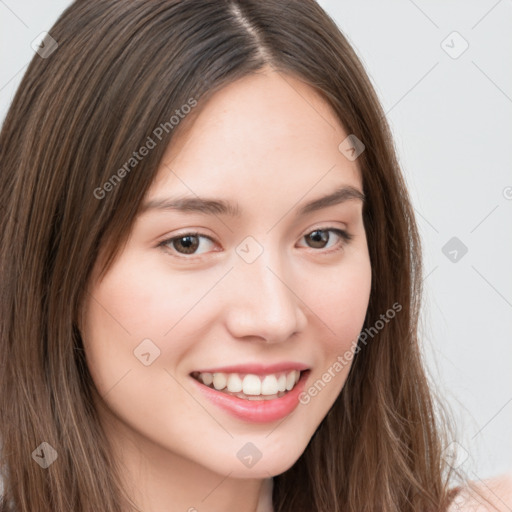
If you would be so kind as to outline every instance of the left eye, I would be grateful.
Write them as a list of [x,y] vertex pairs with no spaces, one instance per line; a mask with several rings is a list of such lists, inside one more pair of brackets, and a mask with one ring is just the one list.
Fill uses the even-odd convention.
[[[308,239],[308,238],[315,244],[312,248],[325,248],[324,244],[329,242],[331,237],[330,237],[329,233],[335,233],[337,237],[342,239],[346,244],[352,239],[352,235],[350,235],[347,231],[335,228],[318,228],[303,236],[303,238]],[[339,247],[335,250],[341,249],[344,245],[344,243],[338,243]]]
[[[196,232],[190,232],[163,241],[158,245],[168,249],[172,249],[182,255],[191,255],[196,254],[199,247],[205,244],[200,242],[201,238],[214,245],[214,241],[209,237]],[[344,242],[338,242],[336,249],[327,251],[332,252],[342,249],[344,245],[354,237],[346,231],[335,228],[318,228],[306,234],[302,238],[310,241],[313,245],[309,247],[316,249],[323,249],[328,245],[331,240],[330,233],[333,233]]]

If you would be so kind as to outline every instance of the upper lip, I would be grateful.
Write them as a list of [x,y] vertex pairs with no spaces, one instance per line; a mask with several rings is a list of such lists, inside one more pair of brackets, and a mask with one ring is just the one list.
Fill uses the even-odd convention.
[[250,364],[234,365],[212,368],[195,370],[200,373],[236,373],[262,375],[295,370],[303,371],[309,369],[308,365],[296,362],[283,362],[270,365],[259,364],[255,363]]

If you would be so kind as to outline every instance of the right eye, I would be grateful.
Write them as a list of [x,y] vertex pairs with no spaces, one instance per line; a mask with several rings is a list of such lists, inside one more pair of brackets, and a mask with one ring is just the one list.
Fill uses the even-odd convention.
[[[206,243],[201,243],[201,238],[213,243],[214,241],[209,237],[200,233],[194,232],[189,232],[164,240],[158,245],[162,247],[167,251],[174,251],[182,255],[195,255],[199,247],[203,247]],[[176,256],[180,258],[184,256]]]

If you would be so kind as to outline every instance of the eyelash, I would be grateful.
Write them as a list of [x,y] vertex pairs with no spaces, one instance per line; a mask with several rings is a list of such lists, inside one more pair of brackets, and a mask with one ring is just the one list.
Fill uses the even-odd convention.
[[[331,227],[319,227],[305,234],[302,238],[318,231],[323,232],[332,232],[338,235],[343,241],[338,243],[336,248],[327,250],[328,251],[322,251],[327,254],[332,254],[341,250],[353,239],[353,235],[342,229]],[[166,252],[171,252],[172,248],[168,246],[173,242],[189,236],[206,238],[211,241],[216,242],[212,238],[199,232],[185,232],[183,233],[168,239],[164,240],[158,244],[158,247],[162,247]],[[173,254],[174,257],[184,259],[195,259],[203,255],[197,255],[191,254],[187,255],[179,253],[174,249],[173,251],[179,255]],[[319,252],[323,250],[321,249],[310,248],[315,252]]]

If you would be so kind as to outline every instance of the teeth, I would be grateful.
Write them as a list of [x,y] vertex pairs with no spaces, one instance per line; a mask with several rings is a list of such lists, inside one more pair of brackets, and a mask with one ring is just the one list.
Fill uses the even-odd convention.
[[236,373],[230,373],[228,374],[220,372],[211,374],[207,372],[194,375],[198,380],[208,386],[217,390],[231,393],[247,395],[247,398],[261,396],[282,396],[285,391],[291,391],[300,378],[300,371],[296,370],[287,372],[283,372],[261,376],[253,374],[247,374],[243,375]]
[[286,381],[286,390],[291,390],[294,386],[296,382],[295,376],[294,372],[289,372],[291,373],[287,374]]
[[286,380],[287,382],[286,374],[281,374],[277,380],[278,389],[280,392],[284,392],[286,389]]
[[215,389],[217,390],[221,390],[225,388],[227,383],[227,379],[226,374],[222,373],[214,373],[213,376],[213,384]]
[[214,374],[205,372],[206,373],[201,374],[203,383],[208,386],[212,384],[213,380],[213,375]]
[[244,377],[243,382],[243,393],[247,395],[261,395],[261,379],[256,375],[249,374]]
[[[234,392],[241,392],[243,389],[243,383],[241,378],[236,374],[229,374],[228,376],[227,383],[227,387],[229,391]],[[204,379],[203,382],[204,384]]]
[[265,376],[261,384],[261,394],[266,395],[272,395],[277,393],[278,391],[278,386],[277,379],[275,375],[268,375],[266,376]]

